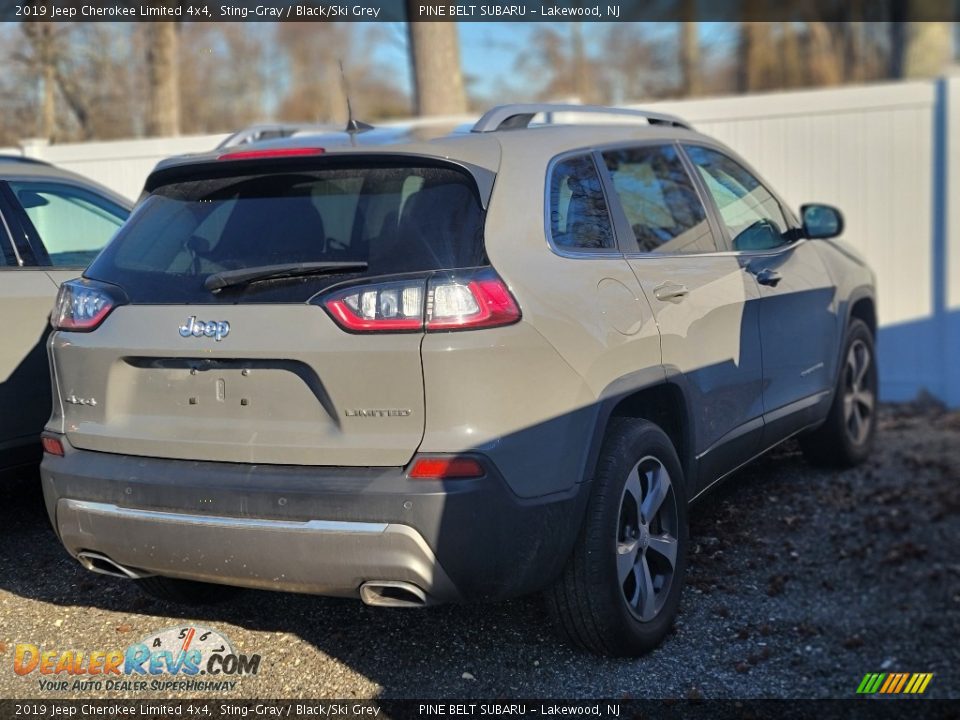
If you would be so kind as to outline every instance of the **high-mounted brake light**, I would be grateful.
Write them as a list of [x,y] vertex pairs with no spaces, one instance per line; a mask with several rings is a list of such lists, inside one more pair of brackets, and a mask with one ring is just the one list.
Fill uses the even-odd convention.
[[230,160],[263,159],[291,157],[320,155],[325,153],[325,148],[319,147],[308,147],[303,148],[286,148],[257,150],[235,151],[226,153],[218,156],[217,160]]
[[453,272],[402,280],[351,286],[321,297],[319,302],[340,326],[351,332],[378,332],[443,331],[485,328],[512,324],[521,318],[519,307],[505,284],[491,268]]
[[456,479],[477,478],[485,476],[485,471],[481,463],[474,458],[466,457],[425,457],[416,460],[408,475],[411,479]]
[[61,285],[52,317],[51,322],[55,329],[80,332],[89,332],[98,327],[115,307],[126,302],[119,289],[81,279],[65,282]]

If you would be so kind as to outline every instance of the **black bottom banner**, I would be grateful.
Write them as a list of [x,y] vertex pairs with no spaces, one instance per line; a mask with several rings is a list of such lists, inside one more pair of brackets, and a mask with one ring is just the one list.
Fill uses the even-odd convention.
[[766,720],[874,718],[895,719],[960,718],[960,701],[908,699],[810,700],[587,700],[455,700],[214,700],[0,700],[0,720],[41,718],[87,720],[97,718],[139,718],[144,720],[166,718],[368,718],[378,720],[404,718],[421,718],[427,720],[456,717],[566,718],[649,719]]

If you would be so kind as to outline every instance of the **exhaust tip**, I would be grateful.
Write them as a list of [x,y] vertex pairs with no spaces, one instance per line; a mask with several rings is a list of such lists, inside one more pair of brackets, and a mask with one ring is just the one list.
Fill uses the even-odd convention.
[[401,581],[370,581],[361,586],[360,591],[361,600],[367,605],[381,607],[422,608],[432,603],[424,590],[412,583]]
[[121,565],[103,554],[90,551],[82,551],[77,554],[77,559],[84,568],[90,571],[124,579],[138,579],[152,576],[148,573]]

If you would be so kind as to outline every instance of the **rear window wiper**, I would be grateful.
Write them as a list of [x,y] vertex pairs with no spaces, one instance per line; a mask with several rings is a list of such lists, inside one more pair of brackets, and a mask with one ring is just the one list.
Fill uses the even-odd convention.
[[368,263],[363,261],[344,261],[340,262],[308,262],[259,266],[223,271],[211,274],[204,281],[204,287],[212,293],[227,287],[242,285],[264,280],[318,274],[345,272],[355,270],[363,270],[368,267]]

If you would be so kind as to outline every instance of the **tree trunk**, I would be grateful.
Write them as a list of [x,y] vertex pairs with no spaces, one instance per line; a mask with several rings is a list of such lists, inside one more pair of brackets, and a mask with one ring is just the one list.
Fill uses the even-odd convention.
[[798,37],[792,22],[781,23],[782,43],[781,85],[785,88],[793,88],[802,87],[805,83],[805,77],[803,57]]
[[55,96],[56,70],[53,62],[45,61],[43,67],[43,102],[41,136],[52,142],[55,138],[56,130],[56,107]]
[[58,56],[53,23],[27,22],[21,25],[21,29],[31,46],[33,53],[32,63],[42,88],[42,104],[36,132],[40,136],[52,142],[55,138],[57,128],[56,107],[56,76]]
[[[453,115],[465,113],[467,109],[466,98],[460,60],[456,22],[408,22],[410,50],[413,66],[416,111],[418,115]],[[411,2],[408,6],[408,17],[415,17],[415,7]],[[420,0],[420,4],[429,4],[424,0]],[[433,4],[445,4],[432,0]]]
[[769,23],[761,22],[747,22],[742,24],[738,53],[738,84],[741,92],[748,92],[769,89],[774,85],[773,73],[775,60],[774,56],[775,50],[770,32],[771,28]]
[[700,64],[700,53],[698,23],[693,20],[696,16],[696,0],[683,0],[681,11],[683,20],[680,24],[680,63],[682,78],[682,94],[686,96],[699,95],[702,91]]
[[832,86],[840,84],[842,77],[841,61],[829,25],[824,22],[809,22],[807,26],[807,51],[806,55],[810,58],[809,65],[811,84],[815,86]]
[[170,136],[179,134],[180,107],[179,99],[178,31],[176,22],[152,22],[147,25],[147,69],[148,101],[147,134],[151,136]]
[[941,73],[952,58],[952,22],[909,22],[904,29],[904,42],[900,44],[903,55],[900,65],[902,77],[909,78],[933,77]]

